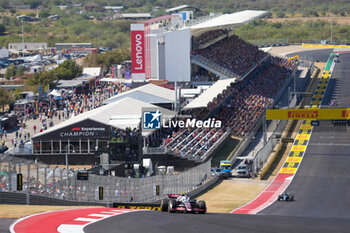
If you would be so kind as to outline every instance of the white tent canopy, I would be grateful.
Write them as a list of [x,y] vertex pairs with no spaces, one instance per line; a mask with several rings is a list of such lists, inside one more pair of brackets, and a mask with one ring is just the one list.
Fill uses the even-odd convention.
[[113,78],[103,78],[98,81],[100,82],[111,82],[116,83],[117,81],[117,79]]
[[61,93],[57,90],[56,89],[52,90],[49,94],[50,95],[57,96],[61,96]]
[[84,68],[82,73],[85,74],[87,74],[93,76],[100,76],[101,72],[101,67],[87,67],[89,68]]
[[187,105],[184,108],[184,110],[188,109],[197,108],[207,107],[207,104],[210,102],[224,90],[232,83],[235,82],[236,78],[231,78],[233,79],[229,79],[219,80],[210,87],[205,91],[202,94]]
[[[122,98],[127,97],[131,97],[148,102],[152,103],[150,102],[156,103],[156,102],[162,100],[162,101],[157,103],[163,103],[168,102],[168,103],[175,102],[175,91],[167,88],[162,87],[152,84],[147,84],[142,86],[135,88],[129,90],[118,94],[104,101],[103,103],[106,104],[112,103],[121,99]],[[146,98],[147,96],[147,101],[142,99],[142,98]],[[149,99],[155,99],[155,102],[154,102]],[[139,98],[142,97],[141,99]]]

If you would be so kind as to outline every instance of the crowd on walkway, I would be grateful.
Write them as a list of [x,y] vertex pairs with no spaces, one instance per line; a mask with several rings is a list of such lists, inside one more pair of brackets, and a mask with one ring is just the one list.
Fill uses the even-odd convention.
[[104,100],[129,89],[130,88],[120,82],[112,85],[104,84],[97,89],[88,93],[84,93],[68,92],[69,91],[62,92],[61,98],[58,99],[52,96],[46,98],[42,98],[38,101],[37,110],[36,112],[36,106],[28,106],[21,112],[16,112],[17,116],[18,124],[17,128],[8,130],[2,129],[0,136],[2,145],[6,145],[8,148],[21,146],[35,134],[42,132],[55,125],[61,122],[98,107],[102,105]]

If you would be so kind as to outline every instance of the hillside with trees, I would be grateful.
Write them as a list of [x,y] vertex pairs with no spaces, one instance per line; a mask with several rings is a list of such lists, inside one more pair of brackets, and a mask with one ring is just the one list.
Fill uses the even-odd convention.
[[139,12],[151,12],[154,6],[157,6],[163,9],[174,7],[179,5],[186,4],[199,8],[203,11],[211,12],[213,11],[224,12],[226,13],[248,9],[269,10],[273,12],[278,12],[288,14],[300,14],[309,16],[317,14],[320,15],[331,13],[337,15],[345,15],[350,13],[350,6],[348,0],[335,0],[331,1],[319,0],[302,0],[298,1],[278,0],[248,0],[244,1],[238,0],[218,0],[214,1],[206,0],[192,0],[188,1],[178,0],[75,0],[0,0],[0,6],[3,10],[10,9],[12,5],[19,5],[23,4],[28,5],[33,9],[39,7],[42,9],[50,9],[55,6],[62,5],[67,5],[68,7],[74,4],[80,4],[84,5],[90,2],[94,2],[102,6],[124,6],[126,11]]

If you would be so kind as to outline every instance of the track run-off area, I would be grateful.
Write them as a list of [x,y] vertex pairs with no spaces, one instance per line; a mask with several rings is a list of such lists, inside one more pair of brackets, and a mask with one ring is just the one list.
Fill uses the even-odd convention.
[[[350,163],[350,134],[345,127],[334,127],[330,121],[321,121],[319,126],[312,127],[309,121],[303,121],[292,147],[284,164],[276,177],[271,183],[256,199],[244,206],[232,211],[233,214],[219,214],[209,213],[204,215],[188,214],[172,214],[155,211],[137,211],[107,208],[76,209],[72,210],[49,212],[31,216],[17,220],[11,227],[11,232],[21,233],[26,232],[46,233],[57,232],[84,232],[89,233],[106,232],[141,233],[176,232],[238,232],[242,233],[265,232],[349,232],[350,226],[350,175],[349,171]],[[312,108],[328,105],[332,101],[336,101],[337,105],[343,107],[350,107],[349,89],[350,85],[350,53],[340,53],[339,63],[334,63],[334,53],[330,55],[326,67],[314,93],[310,106]],[[285,190],[293,193],[296,200],[292,202],[276,202],[278,195]]]

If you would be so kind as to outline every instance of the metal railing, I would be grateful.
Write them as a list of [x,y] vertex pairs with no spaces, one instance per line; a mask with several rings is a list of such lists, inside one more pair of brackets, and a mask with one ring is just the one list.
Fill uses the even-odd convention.
[[[255,175],[260,171],[264,164],[267,160],[274,147],[275,147],[279,139],[276,138],[276,135],[281,135],[283,130],[286,126],[288,120],[272,120],[267,130],[267,132],[271,132],[270,136],[265,144],[257,153],[256,152],[252,161],[252,174]],[[293,108],[296,106],[297,100],[295,95],[294,97],[290,103],[288,108]]]
[[196,61],[205,65],[219,73],[228,77],[229,78],[234,78],[238,77],[238,75],[231,71],[217,64],[205,57],[200,55],[192,55],[191,58],[192,61]]
[[[104,176],[89,174],[88,180],[77,180],[77,171],[63,169],[55,166],[50,166],[35,161],[22,159],[16,157],[0,155],[0,192],[16,192],[55,198],[64,200],[90,202],[99,202],[103,203],[114,202],[153,202],[165,198],[167,193],[191,192],[207,182],[211,179],[210,166],[211,168],[211,160],[180,173],[172,175],[160,175],[142,178],[132,178],[108,176]],[[17,174],[22,174],[23,180],[23,190],[17,191]],[[103,187],[103,201],[99,197],[99,188]]]
[[323,39],[307,39],[287,38],[275,38],[277,39],[268,38],[268,39],[248,40],[248,42],[257,46],[262,47],[287,46],[285,45],[296,44],[314,44],[335,45],[350,45],[350,41],[348,40],[336,40],[336,39],[332,41]]
[[167,148],[164,146],[160,146],[162,147],[144,147],[143,150],[143,154],[166,154],[167,152]]
[[195,25],[209,20],[217,17],[223,15],[223,13],[222,12],[218,12],[216,13],[212,13],[212,15],[207,16],[199,17],[190,21],[184,23],[186,24],[182,25],[185,27],[191,27]]

